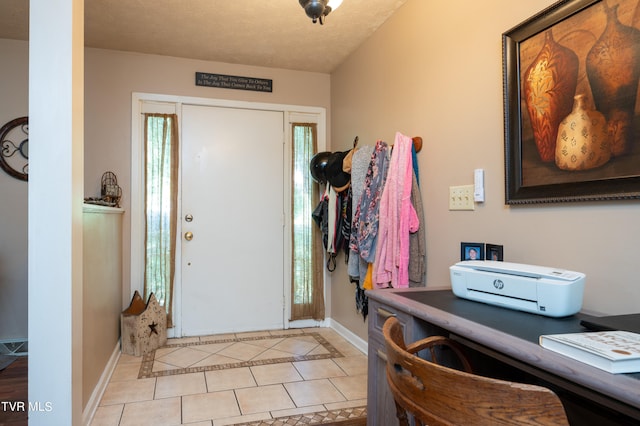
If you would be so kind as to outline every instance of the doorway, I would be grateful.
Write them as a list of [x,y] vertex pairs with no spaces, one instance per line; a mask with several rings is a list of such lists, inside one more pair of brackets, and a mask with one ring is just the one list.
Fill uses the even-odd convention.
[[[324,108],[170,96],[154,94],[134,93],[132,99],[132,155],[131,208],[131,271],[130,292],[125,288],[123,305],[134,291],[143,292],[144,215],[143,166],[141,112],[177,113],[181,132],[180,143],[186,150],[181,156],[191,155],[199,168],[214,169],[212,177],[200,178],[186,174],[183,166],[181,187],[199,187],[179,197],[177,264],[174,295],[174,328],[167,330],[170,337],[238,331],[261,330],[269,328],[289,328],[291,281],[291,215],[291,171],[289,158],[291,154],[291,122],[300,120],[300,116],[315,117],[318,123],[318,149],[324,150],[326,146],[326,113]],[[263,263],[251,263],[255,256],[250,242],[246,249],[242,244],[246,232],[264,232],[254,230],[268,218],[268,222],[279,226],[279,240],[275,235],[275,228],[270,231],[271,238],[265,238],[269,245],[261,251],[269,251]],[[274,117],[278,117],[279,147],[264,142],[262,133],[250,142],[240,140],[237,130],[256,127],[253,123],[255,117],[269,117],[274,131],[276,126]],[[204,262],[230,270],[228,276],[209,277],[213,272],[205,272],[205,279],[195,277],[202,274],[198,269]],[[206,124],[218,122],[219,126],[235,120],[234,128],[224,138]],[[279,202],[278,217],[257,213],[261,205],[275,205]],[[260,320],[251,325],[244,318],[230,320],[230,316],[244,310]],[[240,213],[219,212],[217,206],[236,202]],[[280,275],[278,290],[264,284],[266,276]],[[219,258],[221,248],[235,257],[225,260]],[[279,317],[259,311],[266,307],[279,312]],[[213,203],[204,212],[200,213],[200,205],[203,201]],[[214,232],[216,222],[227,222],[227,226]],[[205,137],[211,137],[211,146],[200,144]],[[192,278],[201,283],[194,288],[188,287]],[[185,232],[192,232],[192,241],[185,241]],[[257,191],[249,196],[242,186]],[[203,121],[193,129],[185,124]],[[262,286],[256,292],[244,285]],[[254,300],[262,301],[259,306],[246,304]],[[279,253],[280,261],[271,256],[271,252]],[[260,149],[248,149],[258,142]],[[240,214],[247,214],[252,219],[240,218]],[[279,300],[267,298],[277,293]],[[223,159],[227,160],[222,165],[214,162]],[[192,205],[199,210],[188,212]],[[196,172],[198,168],[190,167],[190,172]],[[276,151],[279,156],[276,160],[273,156]],[[185,219],[191,214],[191,223]],[[269,289],[266,295],[259,292]],[[295,326],[312,326],[306,323]],[[197,140],[195,145],[188,140]],[[221,232],[229,234],[223,238]]]
[[284,328],[284,240],[283,229],[284,145],[283,112],[195,105],[183,105],[181,148],[182,181],[181,190],[182,207],[181,272],[182,336],[189,336]]

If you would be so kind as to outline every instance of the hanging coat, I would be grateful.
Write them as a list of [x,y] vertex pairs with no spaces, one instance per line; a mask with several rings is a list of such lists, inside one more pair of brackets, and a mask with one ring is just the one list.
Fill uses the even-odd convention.
[[392,287],[397,288],[409,287],[409,276],[408,272],[409,258],[409,234],[417,231],[420,224],[415,210],[411,202],[411,191],[413,179],[412,150],[412,139],[398,132],[396,135],[387,177],[380,202],[380,209],[379,238],[375,256],[373,276],[374,286],[378,288]]

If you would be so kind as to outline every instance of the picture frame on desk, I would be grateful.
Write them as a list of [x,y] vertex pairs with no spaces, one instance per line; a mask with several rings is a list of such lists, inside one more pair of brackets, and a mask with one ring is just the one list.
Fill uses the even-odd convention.
[[461,261],[468,260],[484,260],[485,248],[485,243],[461,242]]
[[[621,0],[614,2],[602,0],[561,0],[502,34],[505,144],[505,203],[511,205],[521,204],[632,199],[640,198],[640,137],[640,109],[636,104],[640,67],[640,30],[633,23],[637,5],[637,0]],[[587,115],[601,118],[584,121],[589,128],[585,131],[574,114],[576,110],[586,111]],[[619,40],[617,51],[606,53],[613,39]],[[619,79],[628,70],[629,79],[623,82],[614,81]],[[612,61],[598,60],[606,54]]]
[[485,255],[485,260],[503,261],[504,257],[503,250],[503,246],[501,245],[491,244],[487,243],[485,247],[486,248]]

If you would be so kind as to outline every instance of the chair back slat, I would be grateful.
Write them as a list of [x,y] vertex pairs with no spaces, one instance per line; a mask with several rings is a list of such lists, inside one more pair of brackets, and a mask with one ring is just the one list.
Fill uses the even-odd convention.
[[[387,354],[387,380],[398,410],[398,419],[401,426],[408,425],[407,412],[418,422],[432,426],[451,425],[569,425],[563,406],[557,395],[549,389],[539,386],[507,381],[476,375],[471,372],[471,365],[465,355],[462,348],[457,342],[442,336],[433,336],[406,346],[401,326],[397,318],[391,317],[385,323],[383,329]],[[438,351],[442,347],[452,348],[452,353],[459,357],[464,370],[462,371],[436,363]],[[420,350],[429,349],[434,362],[423,359],[416,355]]]

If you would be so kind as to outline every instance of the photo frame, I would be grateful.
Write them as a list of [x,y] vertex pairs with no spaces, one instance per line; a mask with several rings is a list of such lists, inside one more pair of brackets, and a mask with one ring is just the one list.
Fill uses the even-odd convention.
[[468,260],[484,260],[485,248],[485,243],[461,242],[461,261]]
[[[639,0],[561,0],[502,34],[505,150],[505,203],[510,205],[553,202],[640,199],[640,108],[636,106],[640,68],[640,22],[634,22]],[[597,57],[604,53],[608,38],[621,36],[610,32],[623,27],[622,33],[632,34],[623,43],[615,56],[621,58],[605,66]],[[578,106],[592,117],[600,117],[588,129],[570,117]],[[627,81],[617,82],[606,76],[626,74],[611,67],[623,67],[630,76]],[[581,129],[571,134],[572,127]]]
[[487,243],[485,247],[485,259],[487,260],[504,261],[503,246],[501,245],[491,244]]

